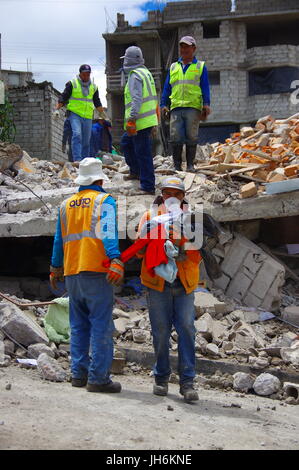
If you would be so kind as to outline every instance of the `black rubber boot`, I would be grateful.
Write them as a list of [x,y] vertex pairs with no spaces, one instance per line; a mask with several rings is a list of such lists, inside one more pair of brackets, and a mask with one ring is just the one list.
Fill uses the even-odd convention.
[[173,160],[175,168],[178,171],[182,171],[182,166],[181,168],[182,162],[182,153],[183,145],[181,144],[173,144],[172,146]]
[[199,400],[199,398],[198,394],[196,390],[194,390],[194,386],[193,383],[186,383],[181,385],[180,386],[180,394],[184,396],[184,401],[187,403],[191,403],[191,402]]
[[187,171],[192,172],[194,172],[195,171],[194,166],[194,162],[196,153],[197,145],[186,145],[186,157],[187,167]]
[[163,381],[156,379],[155,378],[155,383],[153,387],[153,394],[160,396],[166,396],[168,392],[168,381]]
[[117,393],[121,392],[121,384],[117,382],[111,382],[107,384],[93,384],[87,383],[87,387],[86,387],[88,392],[105,393]]

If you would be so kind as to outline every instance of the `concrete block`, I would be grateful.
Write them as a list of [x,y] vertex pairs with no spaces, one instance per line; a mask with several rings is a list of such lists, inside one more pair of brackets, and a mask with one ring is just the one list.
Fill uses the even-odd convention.
[[32,344],[39,343],[43,343],[48,344],[49,340],[44,331],[36,322],[16,306],[12,304],[7,304],[2,302],[0,305],[0,328],[9,335],[15,340],[19,343],[26,347]]
[[294,404],[299,404],[299,384],[292,383],[288,382],[284,382],[286,383],[283,383],[283,390],[286,398],[291,397],[295,398],[294,399]]
[[196,314],[197,318],[206,312],[213,316],[217,315],[221,313],[226,313],[226,304],[220,301],[210,293],[200,292],[195,292],[195,298],[194,302]]
[[226,295],[235,298],[242,301],[252,283],[252,279],[251,279],[242,272],[238,272],[234,277],[231,282],[226,292]]
[[242,199],[251,197],[256,195],[257,193],[257,187],[255,183],[253,182],[251,182],[241,187],[240,194],[240,196]]
[[251,292],[247,292],[243,299],[244,304],[249,307],[255,307],[257,308],[261,306],[262,300],[256,296]]
[[284,267],[279,263],[275,260],[269,256],[259,271],[250,289],[251,292],[255,295],[260,298],[264,298],[266,293],[274,282],[278,275],[284,275]]
[[277,392],[281,389],[281,383],[279,379],[271,374],[267,373],[263,373],[258,376],[254,382],[253,387],[254,390],[258,395],[267,396]]

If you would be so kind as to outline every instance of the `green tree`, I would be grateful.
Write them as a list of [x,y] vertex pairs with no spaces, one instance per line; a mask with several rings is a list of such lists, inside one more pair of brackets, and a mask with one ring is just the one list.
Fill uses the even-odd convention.
[[11,103],[9,102],[7,98],[5,98],[5,103],[1,105],[0,106],[0,141],[10,142],[14,142],[16,132],[16,128],[14,122],[13,107]]

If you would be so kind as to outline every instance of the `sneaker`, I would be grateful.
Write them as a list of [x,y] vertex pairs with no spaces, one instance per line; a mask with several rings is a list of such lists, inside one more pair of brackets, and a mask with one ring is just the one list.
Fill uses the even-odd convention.
[[125,175],[123,178],[124,181],[135,180],[139,180],[139,176],[135,174],[128,174],[130,175]]
[[71,381],[71,385],[74,387],[85,387],[87,383],[87,377],[85,378],[72,378]]
[[168,384],[167,382],[165,383],[159,383],[154,384],[153,389],[153,394],[160,396],[166,396],[168,392]]
[[195,169],[193,165],[189,165],[188,167],[187,165],[186,171],[189,172],[193,172],[191,173],[195,172]]
[[194,387],[193,383],[188,383],[180,385],[180,394],[183,395],[184,399],[185,402],[188,403],[199,400],[199,397],[197,392],[194,388]]
[[87,387],[86,387],[88,392],[107,393],[120,393],[121,391],[121,384],[118,382],[112,382],[112,381],[106,384],[95,384],[87,383]]

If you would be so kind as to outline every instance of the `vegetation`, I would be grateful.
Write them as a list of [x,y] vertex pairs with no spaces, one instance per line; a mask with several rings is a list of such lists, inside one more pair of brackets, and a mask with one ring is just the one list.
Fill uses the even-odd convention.
[[16,128],[14,123],[13,108],[12,104],[5,98],[5,103],[1,105],[0,106],[0,141],[10,142],[14,142],[16,132]]

